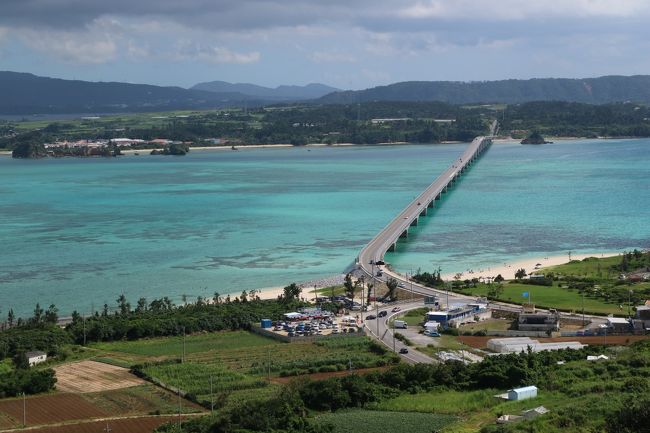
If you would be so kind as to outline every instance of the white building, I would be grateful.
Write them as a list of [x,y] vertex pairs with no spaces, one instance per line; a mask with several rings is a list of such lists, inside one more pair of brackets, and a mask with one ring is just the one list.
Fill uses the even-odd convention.
[[536,386],[529,386],[520,388],[513,389],[508,391],[508,400],[516,400],[514,401],[529,399],[537,397],[537,392],[538,390]]
[[47,356],[46,352],[40,351],[29,351],[31,352],[26,352],[25,355],[28,361],[30,367],[35,365],[46,361],[47,360]]
[[498,353],[515,353],[526,352],[529,350],[536,352],[547,350],[574,349],[580,349],[586,346],[578,342],[561,342],[541,343],[537,340],[530,339],[529,337],[516,337],[514,338],[497,338],[488,340],[487,344],[487,348],[492,351]]

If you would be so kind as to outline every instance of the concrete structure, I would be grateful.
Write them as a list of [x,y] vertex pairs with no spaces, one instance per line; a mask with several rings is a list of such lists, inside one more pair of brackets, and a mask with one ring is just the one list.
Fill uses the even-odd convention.
[[518,315],[518,323],[517,321],[518,330],[525,331],[546,331],[555,332],[560,330],[560,316],[555,310],[545,311],[537,311],[533,305],[522,308],[522,312]]
[[46,352],[40,351],[31,351],[25,353],[28,362],[30,367],[35,365],[46,361],[47,360],[47,356]]
[[613,317],[607,317],[607,323],[608,333],[627,333],[632,330],[632,326],[629,320],[625,318]]
[[513,389],[508,391],[508,400],[512,400],[516,401],[529,399],[537,397],[537,392],[538,390],[536,386],[529,386],[520,388]]
[[432,321],[439,323],[442,328],[446,329],[452,327],[457,327],[464,323],[473,322],[477,320],[475,319],[482,320],[488,318],[491,314],[487,308],[487,305],[481,304],[468,304],[448,310],[434,311],[427,312],[425,320],[428,322]]
[[500,338],[487,340],[487,348],[492,351],[498,353],[515,353],[526,352],[530,350],[534,352],[538,352],[546,350],[573,349],[580,349],[586,346],[578,342],[541,343],[537,340],[530,339],[529,337],[517,337],[513,338]]
[[370,276],[374,276],[374,263],[383,259],[385,252],[394,250],[398,239],[408,237],[409,227],[417,225],[420,217],[427,215],[427,209],[434,207],[436,200],[440,200],[443,193],[447,192],[449,187],[453,185],[464,172],[491,144],[491,137],[480,136],[474,139],[462,155],[419,195],[378,234],[364,247],[357,258],[357,262],[364,271]]

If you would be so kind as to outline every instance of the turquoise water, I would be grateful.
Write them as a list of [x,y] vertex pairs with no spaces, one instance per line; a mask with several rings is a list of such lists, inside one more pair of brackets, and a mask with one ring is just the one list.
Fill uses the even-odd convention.
[[[465,145],[256,149],[237,151],[192,152],[185,157],[123,157],[116,159],[71,159],[23,161],[0,157],[0,315],[10,308],[27,315],[36,303],[57,305],[62,312],[99,310],[104,303],[113,304],[122,291],[132,301],[169,295],[178,302],[184,294],[191,298],[281,285],[340,273],[351,264],[362,246],[463,151]],[[442,267],[444,273],[523,257],[561,254],[567,251],[603,251],[650,247],[650,140],[620,141],[580,141],[540,146],[495,144],[443,201],[442,205],[388,259],[399,269]]]

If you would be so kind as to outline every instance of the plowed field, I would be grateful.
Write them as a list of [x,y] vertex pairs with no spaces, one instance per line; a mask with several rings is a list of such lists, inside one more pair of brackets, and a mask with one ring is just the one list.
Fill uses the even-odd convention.
[[141,418],[136,418],[106,421],[96,421],[70,425],[56,426],[46,427],[29,430],[32,433],[92,433],[105,432],[107,425],[111,433],[152,433],[154,429],[167,422],[172,421],[176,421],[177,417],[143,417]]
[[[32,425],[48,424],[74,420],[95,418],[108,416],[111,415],[94,406],[78,395],[68,394],[54,394],[27,398],[25,402],[27,426]],[[22,424],[23,416],[23,400],[20,398],[0,401],[0,413],[4,414],[10,417],[18,424]]]
[[77,393],[82,393],[95,392],[118,389],[144,384],[146,382],[131,374],[127,369],[103,363],[92,361],[83,361],[55,367],[57,382],[56,387],[59,391]]

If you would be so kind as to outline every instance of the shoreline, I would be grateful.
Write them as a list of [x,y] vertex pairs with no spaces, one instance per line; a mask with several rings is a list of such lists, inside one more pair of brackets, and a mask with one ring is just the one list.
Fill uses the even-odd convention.
[[[298,146],[286,143],[272,144],[240,145],[206,146],[191,146],[189,151],[233,151],[232,146],[235,151],[241,150],[252,149],[269,148],[312,147],[316,148],[323,147],[342,147],[365,146],[415,145],[432,145],[455,144],[463,144],[463,142],[455,141],[443,141],[438,143],[421,143],[399,142],[386,142],[370,144],[340,143],[329,144],[323,143],[312,143]],[[650,137],[598,137],[594,138],[584,137],[553,137],[549,136],[548,138],[556,141],[564,141],[568,142],[580,140],[630,140],[648,138]],[[122,156],[134,156],[135,153],[140,153],[144,156],[148,156],[154,148],[148,148],[144,149],[126,149],[121,151]],[[520,143],[521,139],[507,138],[494,138],[492,143],[499,144],[505,144]],[[0,157],[11,157],[12,152],[7,150],[0,150]]]
[[[555,256],[535,257],[507,262],[494,266],[480,268],[476,269],[472,268],[460,273],[462,279],[473,278],[492,279],[500,274],[506,280],[513,280],[515,272],[522,267],[528,274],[542,272],[545,268],[565,264],[570,261],[567,255],[557,255]],[[622,252],[609,252],[599,252],[576,254],[571,254],[571,261],[576,260],[580,261],[589,257],[603,258],[617,256]],[[457,273],[449,273],[441,275],[442,279],[452,281]],[[537,267],[538,263],[541,266]]]

